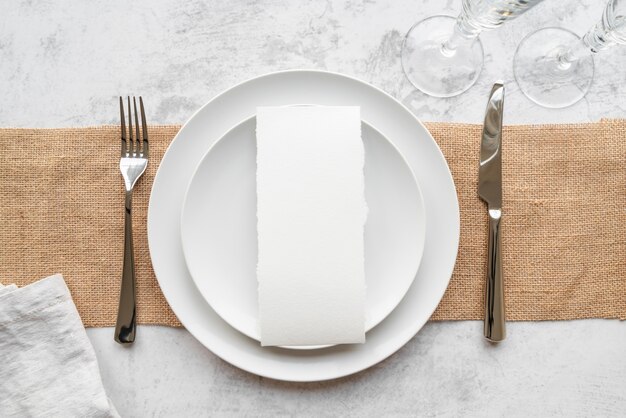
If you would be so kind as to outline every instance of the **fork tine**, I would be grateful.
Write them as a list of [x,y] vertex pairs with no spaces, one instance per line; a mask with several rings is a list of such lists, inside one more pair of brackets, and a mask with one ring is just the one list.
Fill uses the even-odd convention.
[[140,140],[141,140],[139,128],[138,114],[137,110],[136,101],[135,97],[133,97],[133,103],[134,111],[136,135],[135,141],[136,140],[135,144],[136,156],[140,156],[140,146],[141,144]]
[[128,111],[129,125],[129,138],[128,136],[129,144],[129,156],[133,158],[135,150],[134,147],[133,135],[132,114],[132,110],[130,102],[130,98],[131,97],[127,96]]
[[143,156],[147,158],[149,149],[148,137],[147,124],[144,109],[143,101],[141,95],[139,98],[140,105],[141,119],[143,139],[142,146],[142,152]]
[[127,151],[126,130],[125,121],[124,111],[123,100],[121,96],[119,98],[120,108],[121,130],[121,156],[123,157],[126,155]]

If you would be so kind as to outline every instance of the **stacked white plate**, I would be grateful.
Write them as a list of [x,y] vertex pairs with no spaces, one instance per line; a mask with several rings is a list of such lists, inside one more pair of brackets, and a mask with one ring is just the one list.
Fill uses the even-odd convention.
[[[207,348],[233,365],[262,376],[288,381],[315,381],[336,378],[357,372],[377,363],[396,351],[418,332],[437,306],[448,284],[456,257],[459,235],[458,203],[452,178],[442,154],[425,127],[398,101],[371,85],[343,75],[317,71],[288,71],[261,76],[229,89],[206,104],[183,126],[164,156],[153,185],[148,216],[148,236],[153,267],[166,299],[181,322]],[[260,347],[257,321],[256,262],[255,111],[258,106],[287,106],[296,104],[361,106],[362,132],[366,154],[365,171],[365,192],[369,210],[365,233],[366,280],[368,291],[366,303],[366,324],[368,331],[365,344],[298,349]]]

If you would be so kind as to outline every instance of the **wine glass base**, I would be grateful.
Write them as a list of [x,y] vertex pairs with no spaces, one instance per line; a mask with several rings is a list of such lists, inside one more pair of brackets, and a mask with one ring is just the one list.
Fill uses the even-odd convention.
[[444,54],[441,47],[453,34],[456,19],[450,16],[438,15],[423,20],[417,23],[410,29],[405,38],[402,49],[402,64],[405,75],[416,88],[429,95],[437,97],[451,97],[462,93],[468,89],[476,82],[483,65],[483,50],[482,45],[478,39],[457,49],[451,54]]
[[558,57],[581,40],[577,35],[568,30],[560,28],[545,28],[532,33],[524,38],[518,47],[514,59],[514,72],[516,81],[524,95],[534,102],[544,107],[551,108],[562,108],[572,105],[582,99],[588,91],[592,83],[594,71],[594,64],[591,52],[568,65],[558,61]]

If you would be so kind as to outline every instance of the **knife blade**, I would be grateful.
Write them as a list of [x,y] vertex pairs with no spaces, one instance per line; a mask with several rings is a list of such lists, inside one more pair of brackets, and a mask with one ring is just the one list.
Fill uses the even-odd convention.
[[489,219],[488,262],[485,295],[485,308],[484,335],[488,340],[496,342],[504,340],[506,336],[505,323],[504,282],[501,258],[500,225],[502,214],[502,129],[504,94],[504,87],[502,82],[496,82],[491,91],[486,110],[481,143],[480,156],[478,191],[480,197],[487,203]]

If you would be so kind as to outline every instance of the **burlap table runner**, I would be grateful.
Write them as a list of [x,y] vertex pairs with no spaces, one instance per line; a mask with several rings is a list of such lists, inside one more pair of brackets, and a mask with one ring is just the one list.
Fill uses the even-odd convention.
[[[626,120],[586,124],[505,127],[503,165],[504,175],[503,262],[505,269],[508,320],[557,320],[583,318],[626,318]],[[0,282],[13,282],[23,285],[57,272],[63,274],[86,326],[110,326],[115,324],[123,246],[123,188],[118,166],[118,127],[96,127],[72,129],[0,129]],[[457,263],[448,291],[431,319],[436,320],[481,319],[483,315],[483,292],[486,263],[487,216],[484,206],[477,196],[477,170],[481,125],[429,123],[429,128],[444,152],[454,177],[461,207],[461,239]],[[134,230],[139,322],[145,324],[180,325],[164,299],[151,268],[146,235],[146,217],[150,187],[162,155],[179,128],[175,126],[151,127],[151,161],[134,194]]]

